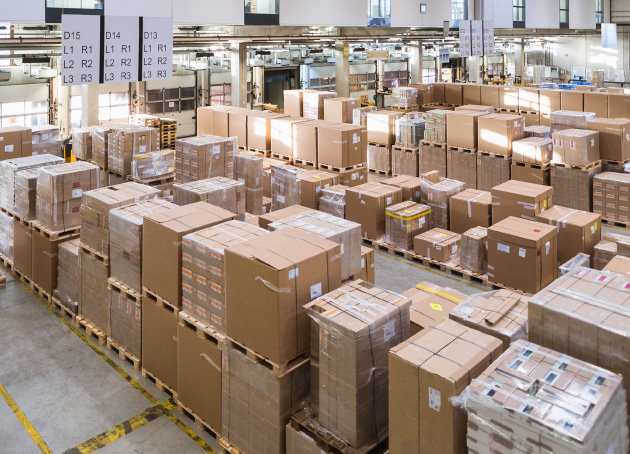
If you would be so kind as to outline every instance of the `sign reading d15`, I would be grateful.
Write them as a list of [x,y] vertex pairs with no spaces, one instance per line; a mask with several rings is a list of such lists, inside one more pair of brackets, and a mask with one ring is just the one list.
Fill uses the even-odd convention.
[[62,85],[73,85],[99,83],[100,71],[100,16],[64,15],[62,21],[62,66],[61,71]]
[[172,18],[143,17],[141,22],[142,24],[142,64],[141,75],[143,81],[153,80],[168,79],[172,78],[173,34],[173,22]]

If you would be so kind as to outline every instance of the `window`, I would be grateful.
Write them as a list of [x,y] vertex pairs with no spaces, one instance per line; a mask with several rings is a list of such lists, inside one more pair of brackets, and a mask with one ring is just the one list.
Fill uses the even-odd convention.
[[172,113],[186,111],[195,110],[195,87],[179,87],[177,88],[172,88],[153,90],[147,90],[147,114],[153,115],[167,113]]
[[46,0],[46,23],[60,23],[62,22],[61,18],[62,14],[78,14],[103,15],[105,0]]
[[425,83],[435,83],[436,81],[436,72],[435,68],[423,68],[422,73],[422,82]]
[[604,22],[603,0],[596,0],[596,24],[600,25]]
[[81,127],[82,106],[81,95],[77,95],[75,96],[71,96],[70,101],[70,123],[71,127]]
[[525,28],[525,0],[513,0],[513,28]]
[[560,28],[569,28],[569,0],[560,0]]
[[130,97],[128,92],[123,92],[119,93],[107,93],[99,95],[99,122],[109,122],[123,119],[127,119],[130,113]]
[[454,28],[459,28],[459,20],[468,20],[468,0],[451,0],[451,7],[452,13],[451,17],[453,24],[450,26]]
[[40,101],[25,101],[0,104],[0,123],[1,127],[16,126],[30,127],[48,124],[48,101],[44,100]]
[[245,25],[279,25],[279,0],[244,0],[245,21]]
[[372,26],[391,27],[391,0],[368,0],[368,26]]

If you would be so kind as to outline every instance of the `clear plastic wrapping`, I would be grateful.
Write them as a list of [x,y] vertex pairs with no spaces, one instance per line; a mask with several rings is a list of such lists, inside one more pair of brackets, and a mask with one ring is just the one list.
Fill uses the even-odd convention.
[[345,219],[345,196],[348,186],[342,185],[335,185],[322,190],[322,194],[319,203],[319,207],[320,211]]
[[535,136],[531,136],[524,139],[513,142],[512,147],[512,158],[513,162],[521,162],[530,164],[545,165],[549,164],[553,159],[553,141],[549,138],[543,138]]
[[488,247],[487,232],[487,228],[481,227],[474,227],[463,233],[461,239],[460,266],[464,269],[474,273],[483,274],[487,273],[487,251]]
[[414,247],[414,238],[418,235],[429,230],[431,213],[430,206],[418,204],[412,201],[406,201],[386,208],[386,235],[385,239],[386,243],[392,246],[405,251],[413,251]]
[[104,261],[97,258],[81,250],[80,253],[81,275],[81,298],[79,302],[79,314],[83,318],[92,323],[101,330],[107,332],[109,317],[109,301],[108,288],[109,268]]
[[174,203],[178,205],[186,205],[202,201],[223,208],[244,218],[245,210],[245,187],[243,183],[230,178],[220,177],[217,177],[188,183],[177,183],[173,185]]
[[440,228],[445,230],[449,230],[449,211],[450,197],[461,192],[465,189],[463,182],[444,178],[440,178],[439,183],[434,183],[426,179],[422,179],[421,194],[422,203],[430,206],[432,211],[431,220],[431,228]]
[[420,140],[424,140],[424,134],[426,125],[426,121],[420,112],[416,113],[409,113],[398,119],[396,119],[396,143],[406,147],[418,147]]
[[409,109],[418,107],[418,88],[402,87],[397,87],[392,89],[392,98],[393,103],[391,106],[404,109]]
[[365,107],[355,108],[353,111],[353,124],[362,126],[367,127],[367,117],[369,113],[373,113],[377,111],[377,108],[374,106],[369,106]]
[[201,230],[184,236],[182,243],[182,310],[191,316],[207,324],[221,333],[225,334],[226,330],[225,258],[225,248],[238,244],[269,234],[267,230],[239,221],[230,221],[220,225]]
[[317,235],[332,241],[341,245],[341,277],[342,281],[347,279],[361,270],[361,225],[355,222],[350,221],[319,211],[309,211],[273,222],[268,225],[268,229],[271,231],[279,230],[285,228],[293,228]]
[[175,140],[175,164],[176,182],[184,183],[216,177],[234,178],[234,158],[238,148],[237,137],[230,138],[208,135]]
[[135,179],[139,180],[152,179],[169,176],[175,173],[175,150],[163,150],[135,155],[132,156],[131,176]]
[[76,162],[52,166],[40,167],[38,171],[37,182],[37,199],[36,214],[38,223],[43,227],[51,231],[62,231],[81,226],[80,209],[84,192],[99,188],[99,167],[86,162]]
[[589,267],[590,263],[590,255],[583,253],[579,253],[573,258],[559,267],[559,275],[562,276],[573,270],[574,268],[579,267]]
[[109,148],[107,157],[108,165],[108,170],[123,176],[131,175],[131,168],[132,156],[140,154],[148,153],[159,150],[158,130],[154,128],[150,128],[132,125],[127,125],[123,127],[120,126],[112,127],[108,137]]
[[157,198],[161,191],[152,187],[133,182],[129,182],[118,185],[95,190],[84,193],[80,209],[81,223],[81,243],[102,255],[109,256],[109,247],[110,243],[109,226],[110,210],[116,208],[151,199]]
[[15,192],[21,196],[15,198],[15,213],[19,216],[27,220],[32,220],[36,218],[36,200],[37,178],[38,173],[37,169],[21,170],[15,174]]
[[528,336],[528,303],[529,297],[517,291],[502,289],[502,290],[487,292],[474,295],[464,301],[451,311],[450,318],[462,324],[498,338],[502,341],[506,349],[515,341],[520,339],[527,340]]
[[306,170],[287,165],[279,165],[271,164],[271,187],[272,211],[276,211],[287,207],[299,204],[300,198],[299,182],[297,177]]
[[461,235],[439,228],[435,228],[424,232],[415,236],[413,249],[415,254],[428,259],[436,261],[440,263],[447,263],[452,266],[459,265],[461,244]]
[[425,129],[424,140],[434,143],[446,143],[447,129],[447,122],[446,120],[447,116],[451,111],[436,109],[438,110],[431,110],[427,112]]
[[285,452],[285,426],[290,420],[292,412],[300,409],[309,394],[310,374],[309,361],[305,360],[292,367],[287,373],[277,376],[263,363],[257,363],[249,359],[245,353],[224,345],[223,349],[222,378],[222,435],[234,448],[249,454],[275,454]]
[[235,155],[234,160],[235,176],[238,181],[244,184],[246,193],[246,212],[255,215],[263,215],[263,158],[259,154],[254,152],[244,151]]
[[418,177],[419,175],[420,151],[418,147],[407,148],[403,147],[395,146],[392,149],[392,176],[402,175],[406,175],[414,177]]
[[124,207],[112,209],[109,214],[109,225],[111,277],[139,295],[142,293],[142,281],[141,276],[142,266],[142,244],[143,222],[144,218],[163,208],[173,208],[177,206],[162,199],[150,199],[145,201],[137,203]]
[[79,160],[88,161],[92,160],[92,149],[93,145],[92,138],[92,128],[88,127],[84,128],[72,128],[72,151],[74,156]]
[[319,423],[326,429],[352,446],[358,448],[378,443],[388,437],[388,350],[409,338],[410,322],[410,299],[359,280],[349,283],[321,297],[305,306],[308,314],[312,319],[311,334],[311,404],[316,413]]
[[13,245],[14,241],[14,219],[6,214],[0,211],[0,254],[7,260],[12,263],[14,259],[14,250]]
[[110,136],[113,130],[117,126],[124,127],[124,125],[109,125],[107,126],[93,126],[91,131],[92,143],[92,156],[91,160],[102,169],[108,170],[108,161],[110,145]]
[[560,111],[551,112],[551,127],[552,131],[567,129],[587,129],[587,122],[595,119],[597,114],[590,112],[584,112],[561,110]]
[[536,125],[531,126],[526,126],[524,129],[524,137],[527,138],[534,137],[538,138],[551,139],[551,128],[548,126]]
[[119,346],[123,348],[130,354],[141,359],[142,330],[141,332],[141,306],[139,298],[128,298],[126,293],[122,293],[117,288],[113,287],[108,290],[109,294],[109,318],[108,337]]
[[58,126],[48,125],[43,126],[34,126],[32,129],[32,155],[34,156],[46,154],[62,157],[62,142],[59,135],[60,131]]
[[79,250],[79,239],[77,238],[72,240],[61,243],[58,248],[57,277],[57,287],[53,292],[53,296],[62,304],[76,314],[78,314],[79,302],[81,298],[81,266]]
[[578,166],[585,166],[600,160],[599,139],[599,132],[579,129],[565,129],[560,131],[554,131],[552,135],[553,143],[553,159],[554,163],[563,163]]
[[467,446],[470,452],[481,453],[509,452],[530,453],[595,453],[622,454],[628,452],[628,439],[626,393],[623,388],[621,376],[574,358],[520,339],[514,344],[480,376],[474,380],[460,397],[452,399],[453,403],[466,409],[468,414]]
[[303,117],[306,118],[316,120],[324,120],[324,99],[337,97],[336,92],[315,91],[303,92]]

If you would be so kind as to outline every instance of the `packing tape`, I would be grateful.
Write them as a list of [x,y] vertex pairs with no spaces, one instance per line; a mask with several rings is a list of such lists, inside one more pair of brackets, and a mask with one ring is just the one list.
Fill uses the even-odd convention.
[[281,288],[277,287],[268,281],[259,276],[257,276],[254,280],[262,282],[266,287],[278,293],[290,293],[290,288]]
[[462,302],[462,300],[444,292],[435,290],[418,284],[416,287],[423,290],[427,291],[431,293],[441,295],[460,303]]
[[220,367],[214,362],[212,360],[207,354],[203,353],[201,353],[200,356],[207,360],[213,368],[214,367],[217,371],[221,372],[221,367]]

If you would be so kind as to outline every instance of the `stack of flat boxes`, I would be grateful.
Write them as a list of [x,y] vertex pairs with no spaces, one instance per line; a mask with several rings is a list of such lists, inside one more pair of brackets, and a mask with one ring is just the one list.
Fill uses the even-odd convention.
[[333,169],[341,171],[359,166],[364,166],[368,159],[368,150],[369,130],[362,126],[346,124],[330,124],[317,126],[317,158],[318,168],[323,169]]
[[34,156],[46,154],[62,157],[62,142],[59,136],[59,126],[46,125],[44,126],[37,126],[33,127],[32,136],[32,155]]
[[294,205],[301,205],[315,210],[319,209],[319,200],[322,194],[321,191],[329,187],[339,184],[339,178],[338,174],[322,171],[305,170],[291,166],[280,166],[272,165],[272,178],[271,186],[272,210],[279,210]]
[[92,148],[93,144],[92,137],[92,128],[73,128],[72,131],[73,154],[78,160],[88,161],[92,160]]
[[113,132],[114,125],[109,126],[96,126],[92,127],[91,138],[92,150],[91,159],[97,166],[106,171],[108,170],[109,162],[110,137]]
[[367,138],[368,142],[367,155],[368,168],[390,174],[392,169],[392,147],[396,141],[396,121],[404,115],[400,112],[384,111],[380,111],[367,114]]
[[593,184],[593,212],[601,215],[602,219],[618,222],[626,223],[630,222],[630,203],[629,199],[630,195],[630,175],[608,172],[604,172],[594,177]]
[[57,286],[53,291],[52,296],[72,312],[78,314],[81,296],[81,282],[80,243],[79,237],[60,244],[58,250],[57,279]]
[[175,148],[175,178],[177,183],[185,183],[215,177],[223,177],[232,178],[234,174],[234,156],[237,146],[235,138],[229,138],[213,136],[202,136],[198,137],[177,140]]
[[426,172],[436,170],[444,177],[447,175],[447,155],[446,150],[447,128],[447,115],[451,112],[444,110],[430,110],[427,114],[424,139],[421,143],[420,158],[420,172]]
[[423,180],[421,188],[421,202],[431,207],[431,228],[440,228],[445,230],[449,230],[449,214],[450,198],[464,190],[464,183],[458,181],[442,178],[439,182],[435,183],[428,180]]
[[108,159],[108,170],[119,175],[126,176],[131,174],[131,164],[133,155],[148,153],[160,150],[159,149],[158,133],[157,129],[129,125],[126,127],[119,127],[113,128],[108,138],[109,148],[107,159]]
[[477,180],[477,168],[478,122],[479,118],[485,116],[486,112],[460,110],[447,115],[447,143],[449,148],[447,152],[447,178],[463,182],[466,189],[476,189],[478,185]]
[[324,103],[325,99],[334,98],[337,96],[335,92],[311,91],[304,91],[302,94],[302,117],[314,120],[324,120]]
[[36,204],[37,200],[36,196],[37,192],[37,180],[38,170],[36,169],[18,171],[15,175],[15,192],[22,195],[16,198],[14,209],[18,216],[30,221],[36,219]]
[[341,185],[335,185],[322,190],[322,195],[319,202],[319,207],[320,211],[345,219],[346,204],[345,197],[346,190],[349,186]]
[[246,202],[245,188],[244,184],[233,179],[222,177],[217,177],[208,179],[196,181],[184,184],[174,184],[174,202],[178,205],[185,205],[202,201],[222,208],[237,214],[241,220],[244,218]]
[[246,212],[255,215],[263,215],[263,158],[257,153],[244,151],[236,154],[234,160],[235,166],[235,176],[236,180],[244,184],[245,190]]
[[420,141],[424,139],[424,134],[426,122],[420,113],[410,113],[396,120],[396,144],[392,149],[392,175],[402,175],[417,176],[421,173],[420,160]]
[[553,140],[540,137],[528,137],[513,143],[512,165],[511,169],[512,175],[512,179],[536,184],[549,185],[550,179],[550,165],[553,158]]

